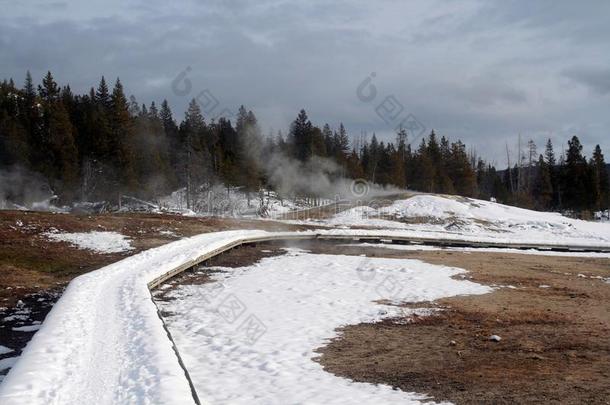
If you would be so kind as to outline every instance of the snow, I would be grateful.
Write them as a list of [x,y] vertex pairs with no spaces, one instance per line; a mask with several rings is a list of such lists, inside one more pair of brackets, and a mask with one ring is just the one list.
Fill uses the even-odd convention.
[[9,348],[5,346],[0,345],[0,355],[8,354],[9,353],[13,352],[13,349]]
[[[345,325],[371,322],[403,314],[404,310],[396,306],[376,304],[375,300],[387,299],[396,302],[406,301],[415,302],[462,294],[483,294],[492,290],[488,287],[450,277],[465,270],[428,264],[421,261],[312,254],[293,249],[286,255],[267,258],[254,265],[215,274],[216,283],[180,286],[168,293],[168,298],[178,298],[159,303],[161,310],[172,314],[166,321],[200,397],[209,403],[251,404],[255,403],[276,404],[299,403],[334,404],[372,403],[379,404],[412,403],[427,399],[423,395],[394,390],[389,386],[353,382],[326,372],[311,358],[316,356],[315,350],[337,335],[336,328]],[[246,325],[258,326],[250,329]]]
[[565,217],[558,213],[539,212],[472,198],[419,194],[407,199],[394,201],[380,208],[374,208],[367,206],[358,206],[339,213],[327,220],[299,221],[301,223],[313,223],[338,227],[372,228],[405,230],[422,234],[455,235],[466,238],[475,238],[480,241],[511,241],[515,243],[570,244],[610,246],[610,223],[578,220]]
[[420,245],[416,244],[410,245],[406,245],[383,243],[355,243],[351,244],[344,244],[344,246],[359,247],[365,247],[382,248],[407,251],[441,251],[464,252],[499,253],[547,256],[572,257],[608,258],[610,258],[610,253],[594,252],[572,252],[550,251],[531,249],[497,248],[473,247],[443,247],[427,245]]
[[147,283],[190,260],[247,237],[268,236],[265,231],[229,231],[195,236],[142,252],[100,269],[75,278],[52,309],[0,386],[0,401],[3,405],[24,404],[72,404],[93,403],[97,404],[136,403],[185,404],[193,402],[190,388],[152,300]]
[[[249,195],[239,187],[228,187],[218,184],[199,191],[198,196],[192,196],[191,209],[187,209],[186,189],[182,188],[166,196],[159,198],[157,204],[147,203],[151,212],[162,212],[167,211],[181,213],[188,216],[207,215],[252,218],[279,218],[287,212],[312,208],[313,204],[301,198],[284,198],[274,191],[262,189],[260,193],[250,192]],[[321,199],[318,201],[321,205],[334,203],[334,200],[326,199]],[[133,210],[128,206],[124,206],[125,211]]]
[[37,324],[33,324],[35,325],[29,325],[18,327],[13,327],[12,329],[13,331],[28,332],[33,332],[39,330],[41,325]]
[[595,213],[594,216],[595,220],[602,222],[610,222],[610,210],[606,210],[604,211],[600,211]]
[[10,357],[8,358],[0,359],[0,371],[3,371],[14,366],[18,359],[18,357]]
[[53,241],[67,242],[81,249],[86,249],[98,253],[120,253],[135,249],[131,246],[129,238],[117,232],[97,231],[89,231],[91,232],[75,233],[49,232],[42,233],[44,236]]
[[[97,404],[126,403],[185,404],[193,402],[190,388],[150,294],[148,283],[187,263],[233,243],[267,237],[313,237],[317,235],[382,238],[423,236],[460,240],[481,240],[479,235],[448,234],[444,232],[423,232],[419,230],[352,230],[332,229],[316,231],[273,233],[256,230],[229,231],[205,234],[183,239],[134,255],[95,271],[80,276],[71,281],[0,386],[0,401],[3,405],[70,404],[93,403]],[[449,284],[432,285],[421,290],[412,298],[455,294],[453,281],[444,280]],[[520,242],[518,234],[495,241]],[[356,320],[338,317],[332,326]],[[339,311],[344,305],[338,298],[332,305]],[[576,246],[588,244],[589,240],[580,239],[575,241]],[[252,292],[246,289],[244,300],[249,302]],[[417,276],[412,279],[412,283],[426,283]],[[372,316],[370,312],[361,312],[362,319]],[[277,305],[272,310],[283,312],[282,306]],[[271,284],[267,284],[258,289],[271,289]],[[262,319],[274,314],[257,314]],[[561,238],[548,243],[564,243]],[[325,333],[332,325],[324,323]],[[304,331],[293,331],[295,337]],[[329,290],[340,286],[328,285]],[[437,272],[442,275],[452,270]],[[294,299],[303,301],[297,294]],[[311,348],[319,341],[312,341]]]
[[0,210],[8,209],[12,210],[31,211],[38,211],[58,213],[66,213],[70,211],[70,207],[66,206],[56,206],[53,202],[58,198],[54,195],[50,197],[39,201],[30,202],[23,205],[14,203],[8,200],[0,199]]

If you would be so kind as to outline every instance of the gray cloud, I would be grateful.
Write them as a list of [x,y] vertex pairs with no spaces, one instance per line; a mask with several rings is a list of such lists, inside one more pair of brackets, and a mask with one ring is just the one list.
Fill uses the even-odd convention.
[[[63,2],[51,7],[47,2],[12,2],[0,20],[0,72],[21,82],[28,68],[38,80],[49,69],[62,84],[69,81],[75,91],[84,92],[104,75],[110,80],[120,76],[128,92],[135,94],[141,103],[167,98],[180,117],[189,99],[208,88],[223,107],[234,109],[243,103],[256,112],[264,128],[286,129],[300,108],[306,108],[314,122],[336,125],[342,120],[352,135],[375,132],[383,138],[393,138],[392,128],[377,115],[374,108],[388,95],[394,95],[408,112],[441,134],[462,139],[502,165],[505,141],[514,144],[518,133],[542,143],[549,135],[560,145],[569,135],[579,134],[588,150],[596,143],[609,150],[607,137],[610,120],[607,115],[608,73],[610,69],[610,28],[606,21],[610,11],[608,2],[593,2],[585,6],[569,1],[488,3],[476,0],[453,2],[439,0],[403,3],[399,1],[304,1],[268,0],[254,3],[240,0],[188,1],[174,4],[155,0],[108,1],[104,2]],[[372,72],[376,72],[374,84],[378,90],[378,99],[364,104],[355,95],[357,85]],[[189,65],[193,92],[183,98],[172,93],[171,81]]]
[[595,93],[603,95],[610,94],[610,67],[603,68],[583,67],[579,67],[577,68],[572,68],[563,72],[565,76],[587,87]]

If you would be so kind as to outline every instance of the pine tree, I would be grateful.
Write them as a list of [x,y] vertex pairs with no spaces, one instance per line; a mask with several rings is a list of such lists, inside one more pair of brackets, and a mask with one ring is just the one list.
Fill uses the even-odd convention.
[[178,134],[178,127],[174,119],[169,103],[164,99],[161,104],[161,108],[159,114],[164,130],[166,139],[167,139],[169,151],[169,159],[173,174],[170,180],[170,184],[175,187],[177,178],[180,156],[179,152],[181,148],[180,141]]
[[442,136],[440,142],[438,155],[435,170],[436,170],[437,186],[436,192],[451,194],[455,193],[453,181],[450,175],[452,159],[451,147],[448,139],[444,136]]
[[37,95],[30,72],[27,70],[23,92],[23,96],[21,110],[23,113],[21,116],[21,126],[25,129],[27,137],[27,142],[29,146],[29,162],[23,162],[32,169],[36,165],[32,164],[41,156],[42,152],[40,148],[41,144],[41,137],[40,128],[41,122],[40,109],[38,108]]
[[215,125],[215,129],[218,133],[219,140],[223,153],[220,174],[224,183],[228,187],[236,187],[240,185],[242,179],[239,158],[241,152],[237,132],[232,126],[230,121],[223,117],[221,117]]
[[440,150],[439,144],[434,130],[432,130],[429,136],[427,146],[427,151],[428,155],[432,160],[434,162],[440,162],[441,159]]
[[110,96],[108,87],[105,80],[104,76],[102,76],[95,94],[95,98],[96,102],[100,104],[104,109],[110,110],[112,106],[111,98]]
[[187,208],[193,208],[196,203],[197,190],[202,185],[211,181],[211,166],[205,137],[207,130],[206,124],[203,118],[200,107],[195,99],[192,99],[185,114],[185,118],[180,127],[180,137],[183,148],[182,153],[181,180],[186,187],[187,197]]
[[302,109],[295,120],[292,124],[290,130],[290,142],[293,152],[294,157],[301,161],[307,161],[313,154],[312,131],[312,125],[308,118],[307,114],[304,109]]
[[394,183],[397,187],[402,188],[406,188],[407,184],[407,167],[408,161],[407,144],[406,146],[407,139],[407,135],[406,131],[401,127],[397,133],[396,142],[397,147],[396,148],[395,162],[393,163],[395,180]]
[[405,175],[406,171],[405,167],[404,150],[404,143],[399,143],[397,149],[391,144],[388,152],[388,156],[390,160],[389,180],[388,182],[402,189],[406,187],[406,180]]
[[340,163],[345,161],[349,152],[349,138],[346,130],[342,122],[340,124],[339,128],[336,134],[334,156]]
[[551,139],[549,138],[546,143],[544,156],[545,162],[548,168],[550,176],[552,189],[552,199],[549,208],[556,208],[560,207],[560,195],[559,172]]
[[376,175],[377,183],[384,185],[394,184],[393,174],[394,168],[392,164],[393,162],[393,157],[396,151],[393,145],[388,143],[387,147],[384,142],[381,142],[379,146],[379,161]]
[[370,143],[368,146],[368,159],[367,164],[365,168],[366,178],[372,182],[375,183],[377,179],[378,172],[381,155],[381,149],[375,133],[374,132]]
[[434,130],[432,130],[428,138],[427,148],[426,153],[431,165],[431,192],[450,192],[453,190],[448,190],[450,181],[443,173],[443,164],[440,147]]
[[414,180],[412,183],[415,189],[426,192],[433,192],[435,188],[435,178],[434,174],[435,168],[434,163],[430,157],[427,144],[425,138],[422,137],[415,159],[415,167]]
[[479,158],[476,165],[477,191],[478,189],[477,198],[487,200],[493,197],[492,192],[492,186],[489,181],[488,173],[486,164],[483,159]]
[[565,165],[562,184],[563,194],[562,200],[567,208],[573,209],[578,211],[587,209],[591,207],[594,193],[592,176],[585,158],[582,154],[582,146],[577,136],[573,136],[568,142],[568,149],[566,155]]
[[44,78],[43,78],[41,87],[39,85],[39,94],[42,100],[48,102],[54,102],[59,96],[60,91],[58,86],[49,70]]
[[9,167],[15,165],[27,165],[29,161],[29,149],[28,138],[26,130],[21,126],[20,122],[10,115],[7,111],[0,107],[0,168],[5,167]]
[[262,154],[262,138],[260,129],[257,119],[252,111],[246,111],[245,107],[242,105],[238,111],[238,116],[236,122],[236,129],[238,141],[237,157],[239,170],[241,174],[241,184],[244,185],[248,198],[248,204],[250,204],[250,193],[258,191],[261,184],[261,175],[262,169],[258,163]]
[[543,210],[549,210],[553,201],[553,191],[550,166],[542,155],[539,155],[537,166],[536,180],[534,181],[532,193],[536,201],[536,208]]
[[593,175],[594,187],[595,210],[604,210],[609,208],[610,202],[610,186],[608,176],[608,172],[602,151],[599,145],[596,145],[590,164]]
[[323,125],[322,134],[323,138],[324,136],[324,141],[326,153],[327,156],[334,156],[336,152],[335,149],[335,145],[334,140],[333,133],[328,123],[327,123]]
[[556,164],[556,160],[555,156],[551,139],[549,138],[547,141],[545,149],[545,161],[550,167],[554,167]]
[[[110,144],[112,149],[116,151],[116,158],[113,159],[117,170],[117,178],[113,179],[121,186],[122,191],[129,192],[135,192],[138,188],[138,182],[136,170],[136,158],[133,121],[129,112],[129,107],[120,79],[117,78],[110,99]],[[96,96],[103,105],[103,88]]]
[[[116,145],[113,141],[111,134],[111,120],[110,101],[106,84],[103,76],[96,93],[94,88],[90,89],[89,99],[91,103],[88,113],[89,114],[88,127],[85,132],[90,138],[89,144],[92,158],[100,162],[104,167],[104,172],[103,177],[111,183],[111,177],[115,176],[115,171],[114,162],[116,150]],[[103,187],[102,193],[105,194],[107,187]]]
[[168,142],[166,138],[162,120],[159,116],[155,103],[152,102],[146,115],[141,113],[137,116],[131,116],[134,130],[132,146],[133,147],[134,159],[133,165],[139,186],[136,195],[146,198],[153,198],[171,191],[169,185],[175,183],[174,174],[170,167],[169,158]]
[[465,196],[474,196],[476,193],[476,175],[471,165],[467,154],[465,145],[459,140],[456,142],[451,144],[451,160],[449,176],[451,178],[455,193]]
[[[324,136],[321,129],[316,126],[312,125],[311,136],[312,152],[312,156],[325,157],[327,156],[326,143],[325,145]],[[337,158],[337,162],[341,165],[344,163],[344,160],[340,161]]]
[[52,187],[64,201],[72,199],[78,177],[78,171],[77,152],[74,140],[74,129],[69,116],[59,96],[59,88],[49,71],[39,87],[39,92],[42,103],[41,146],[44,151],[40,157],[39,169],[50,182]]
[[28,70],[26,73],[26,75],[24,87],[24,98],[32,105],[35,100],[35,95],[36,97],[35,89],[30,71]]

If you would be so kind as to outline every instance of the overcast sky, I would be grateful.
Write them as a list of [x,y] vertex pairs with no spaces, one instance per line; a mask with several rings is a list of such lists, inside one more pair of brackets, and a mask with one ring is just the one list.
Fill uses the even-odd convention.
[[341,120],[353,136],[374,132],[386,139],[393,138],[393,129],[403,119],[454,139],[458,137],[501,166],[505,165],[505,144],[515,148],[518,134],[535,140],[541,150],[548,136],[560,147],[574,133],[582,139],[588,156],[597,142],[610,158],[610,1],[538,1],[460,1],[246,1],[240,0],[175,2],[151,0],[145,1],[64,2],[0,0],[0,74],[21,84],[28,68],[37,82],[48,69],[62,85],[69,81],[75,92],[85,92],[104,75],[111,82],[119,75],[129,94],[135,94],[141,103],[167,98],[179,120],[188,101],[198,95],[208,118],[243,104],[255,111],[264,130],[285,130],[300,108],[305,108],[313,122],[320,125],[326,122],[336,127]]

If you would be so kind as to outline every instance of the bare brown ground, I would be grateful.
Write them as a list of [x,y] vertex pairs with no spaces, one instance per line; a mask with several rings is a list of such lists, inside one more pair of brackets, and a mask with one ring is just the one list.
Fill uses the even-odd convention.
[[[223,218],[194,218],[170,215],[140,214],[81,215],[18,211],[0,211],[0,307],[11,307],[19,299],[36,292],[66,284],[70,280],[79,275],[101,267],[143,250],[161,245],[183,237],[208,232],[236,229],[292,230],[306,228],[269,221],[242,220]],[[135,250],[125,253],[101,254],[79,249],[67,243],[50,241],[41,234],[56,228],[63,232],[116,231],[130,237]],[[163,233],[170,231],[174,234]]]
[[[552,257],[512,254],[451,252],[445,251],[413,252],[387,249],[310,244],[311,251],[323,253],[360,254],[372,256],[418,259],[431,263],[467,269],[466,279],[483,284],[510,286],[517,288],[499,288],[490,294],[449,298],[430,303],[406,303],[408,307],[439,307],[445,309],[435,316],[390,320],[379,323],[346,326],[340,330],[341,335],[319,350],[319,361],[327,371],[361,382],[385,383],[403,390],[429,394],[435,401],[446,400],[459,403],[610,403],[610,285],[592,276],[610,277],[610,259]],[[488,338],[494,333],[503,339],[496,343]]]

